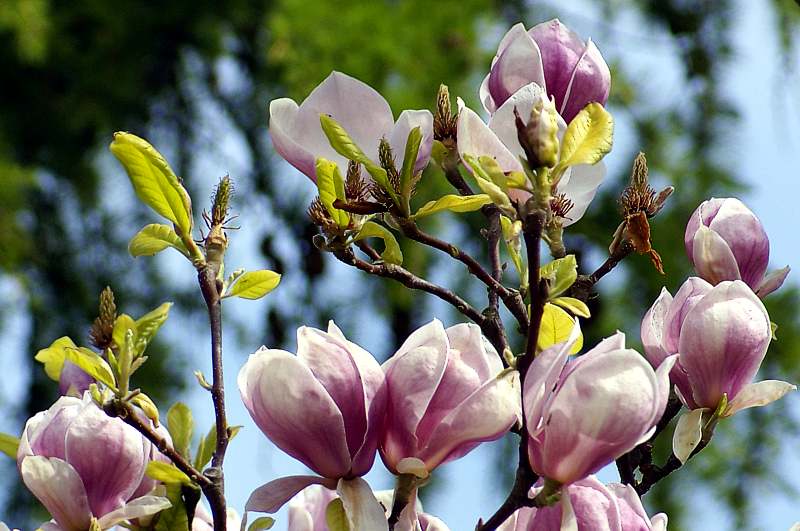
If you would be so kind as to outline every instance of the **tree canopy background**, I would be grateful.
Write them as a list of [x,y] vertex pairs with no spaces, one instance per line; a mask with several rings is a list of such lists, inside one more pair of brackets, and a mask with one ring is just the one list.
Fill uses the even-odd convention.
[[[613,70],[611,110],[629,135],[613,152],[617,163],[589,212],[567,239],[585,262],[602,255],[619,220],[616,203],[635,152],[645,150],[655,181],[677,187],[667,209],[654,221],[654,245],[665,259],[666,278],[659,276],[642,256],[628,259],[593,304],[594,319],[585,329],[588,344],[619,327],[636,343],[639,320],[664,284],[673,291],[690,272],[682,241],[686,217],[706,197],[746,193],[746,176],[726,145],[741,121],[737,110],[726,97],[721,74],[736,61],[731,19],[743,1],[688,2],[681,0],[600,0],[564,11],[557,2],[401,1],[250,0],[165,2],[156,7],[133,0],[72,2],[9,0],[0,4],[0,70],[4,72],[0,101],[0,291],[10,295],[0,310],[0,323],[22,353],[3,352],[3,363],[16,358],[25,396],[1,394],[5,431],[19,430],[25,418],[53,403],[55,388],[31,357],[63,334],[83,339],[96,312],[101,288],[111,284],[125,313],[141,314],[166,299],[175,300],[178,319],[203,319],[200,296],[191,284],[175,284],[156,262],[127,256],[127,240],[149,217],[114,186],[124,183],[104,152],[114,130],[129,130],[149,139],[167,156],[198,202],[221,175],[208,175],[200,162],[208,157],[226,158],[231,141],[248,163],[231,174],[239,188],[236,210],[258,209],[267,213],[270,225],[248,239],[269,267],[287,275],[276,302],[227,324],[244,344],[288,347],[299,323],[319,324],[334,316],[359,338],[359,319],[377,313],[382,343],[398,346],[410,331],[430,318],[432,301],[389,284],[366,279],[344,295],[331,287],[343,267],[310,244],[315,230],[305,216],[310,190],[299,173],[278,163],[266,133],[267,101],[285,95],[300,101],[334,68],[355,76],[384,93],[394,109],[432,107],[439,82],[477,107],[477,87],[507,25],[522,20],[529,26],[555,16],[587,26]],[[692,529],[685,493],[703,483],[724,502],[737,528],[749,528],[757,491],[796,496],[800,481],[781,472],[780,451],[796,439],[800,421],[786,400],[728,421],[702,457],[672,476],[645,498],[649,505],[669,513],[671,529]],[[641,34],[670,42],[686,92],[681,101],[656,106],[624,51],[614,46],[617,29],[634,18]],[[781,327],[761,372],[800,382],[800,295],[795,287],[786,287],[766,301],[772,317]],[[192,360],[206,351],[166,337],[152,347],[148,373],[138,381],[164,408],[190,380]],[[769,35],[743,37],[778,40],[782,54],[764,59],[785,63],[788,71],[797,41],[800,7],[790,0],[769,2],[775,26]],[[21,488],[12,462],[3,462],[6,486],[17,485],[5,500],[6,522],[30,522],[33,499]],[[443,271],[462,273],[439,258],[412,248],[405,250],[410,269],[444,280]],[[465,216],[443,220],[440,228],[457,240],[481,219]],[[359,311],[345,317],[337,309],[359,300]],[[431,170],[425,177],[447,187],[441,175]],[[498,483],[512,476],[500,465]],[[465,289],[470,280],[463,274],[457,289]],[[242,360],[235,360],[226,370],[235,371]]]

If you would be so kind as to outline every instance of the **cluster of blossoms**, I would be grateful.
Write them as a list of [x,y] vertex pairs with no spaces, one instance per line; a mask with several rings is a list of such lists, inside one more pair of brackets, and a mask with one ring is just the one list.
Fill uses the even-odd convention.
[[[519,291],[506,289],[492,276],[487,284],[528,330],[526,354],[515,356],[500,326],[474,311],[476,323],[446,327],[435,319],[412,333],[383,365],[330,322],[327,332],[304,326],[297,331],[297,354],[265,347],[252,354],[237,376],[241,398],[257,427],[279,448],[304,464],[316,474],[279,478],[254,490],[244,510],[272,514],[289,503],[289,530],[327,531],[340,514],[350,530],[444,531],[446,524],[423,510],[416,496],[438,467],[512,431],[521,435],[520,488],[501,511],[478,529],[527,530],[666,530],[667,515],[647,516],[639,497],[644,485],[622,476],[623,483],[604,485],[593,475],[655,437],[672,417],[665,414],[672,392],[687,409],[674,430],[673,453],[682,463],[708,443],[718,421],[744,408],[766,405],[795,387],[780,381],[753,382],[772,337],[771,321],[760,299],[781,286],[789,268],[766,275],[770,245],[758,219],[737,199],[712,199],[699,206],[686,227],[686,250],[699,276],[688,279],[674,297],[665,289],[641,321],[645,357],[627,346],[620,331],[580,354],[583,343],[578,317],[589,317],[585,302],[566,295],[578,275],[563,252],[562,229],[581,219],[606,174],[601,158],[610,148],[611,118],[603,108],[610,91],[610,71],[595,45],[553,20],[526,30],[520,23],[506,33],[479,92],[488,123],[460,100],[457,116],[449,114],[449,98],[435,116],[427,110],[405,110],[396,121],[387,102],[370,86],[335,71],[299,105],[286,97],[270,103],[270,132],[276,151],[319,186],[320,196],[309,212],[324,234],[315,242],[343,261],[396,279],[400,267],[392,228],[460,257],[461,251],[421,235],[414,219],[442,209],[464,212],[490,205],[522,279]],[[66,396],[27,422],[17,457],[23,481],[54,517],[42,530],[99,531],[126,521],[146,530],[155,514],[171,506],[167,489],[171,478],[195,487],[199,477],[177,476],[152,462],[187,464],[163,454],[175,438],[146,412],[128,408],[109,417],[97,384],[116,385],[67,359],[54,374]],[[460,164],[485,193],[429,204],[412,215],[408,199],[432,158],[458,184]],[[638,221],[621,225],[619,237],[636,239],[632,249],[658,256],[650,247],[648,221],[664,204],[638,177],[625,215]],[[372,469],[377,454],[398,482],[395,491],[375,493],[362,477]],[[546,343],[536,335],[543,314],[566,317],[566,332]],[[186,237],[192,224],[169,210],[166,215],[183,231],[168,243],[199,264]],[[361,247],[374,262],[358,262],[350,247],[370,236],[385,240],[383,256],[369,246]],[[520,234],[535,232],[533,257],[527,267],[519,256]],[[192,530],[219,528],[202,506],[196,506]],[[550,270],[538,263],[539,239],[546,240],[556,260]],[[114,339],[124,353],[136,343],[131,331]],[[239,527],[238,515],[230,512],[227,527]],[[206,476],[203,486],[213,493],[214,483]],[[214,212],[217,227],[226,215]]]

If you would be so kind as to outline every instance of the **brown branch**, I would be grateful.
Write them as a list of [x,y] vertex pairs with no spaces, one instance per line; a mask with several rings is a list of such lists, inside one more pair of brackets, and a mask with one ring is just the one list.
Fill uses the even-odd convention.
[[367,262],[356,257],[351,248],[333,251],[334,256],[342,262],[370,274],[395,280],[410,288],[427,292],[445,301],[480,326],[484,326],[486,319],[480,312],[463,299],[453,292],[443,287],[430,282],[397,265],[387,263],[375,264]]
[[604,276],[610,272],[624,259],[634,251],[634,247],[630,240],[624,240],[618,245],[614,251],[598,269],[590,275],[582,275],[578,278],[570,289],[569,296],[579,299],[585,302],[588,300],[592,289],[596,283],[600,281]]
[[462,196],[473,195],[473,191],[464,179],[458,169],[458,165],[451,167],[448,165],[444,169],[445,176],[448,181]]
[[[502,237],[502,232],[500,220],[500,211],[493,205],[487,205],[485,212],[489,225],[486,231],[492,278],[498,283],[502,282],[503,269],[500,254],[500,241]],[[487,336],[498,351],[505,362],[503,354],[509,347],[503,322],[500,315],[499,294],[489,287],[488,292],[489,307],[483,312],[493,325]]]
[[[634,485],[636,492],[641,496],[648,492],[655,484],[683,466],[679,459],[672,453],[662,467],[652,465],[642,468],[643,475],[642,480]],[[705,448],[711,440],[702,440],[692,452],[686,460],[690,459]]]

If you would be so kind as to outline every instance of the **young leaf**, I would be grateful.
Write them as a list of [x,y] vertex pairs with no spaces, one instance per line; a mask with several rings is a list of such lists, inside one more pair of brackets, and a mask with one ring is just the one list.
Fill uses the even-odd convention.
[[568,167],[580,164],[595,164],[607,153],[611,150],[613,139],[613,118],[599,103],[591,103],[581,110],[570,123],[565,133],[561,144],[560,159],[554,170],[554,174],[557,175]]
[[163,156],[145,140],[135,135],[123,132],[116,132],[109,148],[126,169],[138,197],[160,215],[173,222],[183,235],[190,235],[192,227],[191,202],[188,194]]
[[19,438],[4,433],[0,433],[0,451],[9,457],[16,460],[17,456],[17,453],[20,441]]
[[474,156],[466,155],[464,158],[473,171],[473,176],[480,189],[491,198],[492,202],[500,208],[504,213],[510,217],[516,217],[516,212],[512,205],[508,196],[503,189],[492,181],[489,175]]
[[120,314],[115,321],[112,333],[112,338],[114,343],[117,347],[121,347],[124,343],[127,330],[133,330],[136,334],[136,321],[130,316],[126,314]]
[[554,260],[540,267],[540,277],[544,279],[548,279],[550,283],[549,288],[549,298],[557,297],[571,287],[577,278],[577,263],[574,255],[568,255],[566,257]]
[[501,216],[500,218],[503,235],[507,250],[519,274],[521,287],[526,288],[528,279],[528,271],[521,254],[521,241],[522,225],[520,221],[513,221],[505,216]]
[[156,427],[158,427],[160,418],[158,408],[149,396],[140,392],[131,399],[131,402],[140,408],[144,412],[145,416],[153,422]]
[[154,480],[159,481],[168,485],[178,484],[187,485],[193,485],[192,480],[185,473],[180,470],[173,464],[160,461],[150,461],[147,466],[146,471],[146,475]]
[[402,264],[403,258],[402,252],[392,232],[384,227],[373,222],[369,221],[364,224],[358,234],[354,237],[353,241],[359,241],[369,237],[377,237],[383,240],[385,248],[381,255],[382,259],[388,263],[399,265]]
[[77,348],[73,341],[68,337],[64,336],[53,342],[49,347],[39,350],[35,356],[36,361],[43,363],[45,372],[49,378],[55,381],[59,381],[61,372],[66,356],[66,350]]
[[408,199],[411,194],[412,183],[414,176],[414,169],[420,146],[422,139],[422,133],[420,127],[416,126],[410,131],[406,142],[403,163],[400,174],[400,191],[403,198]]
[[591,316],[588,306],[582,301],[578,299],[570,297],[555,297],[551,302],[565,309],[577,317],[588,318]]
[[479,163],[489,180],[505,191],[508,186],[508,179],[496,160],[492,157],[483,155],[478,158]]
[[135,321],[135,353],[137,357],[142,354],[156,333],[168,318],[170,308],[174,304],[171,302],[166,302],[144,315]]
[[251,523],[248,527],[248,531],[257,531],[268,530],[272,528],[275,522],[274,518],[268,517],[259,517]]
[[343,182],[340,172],[336,163],[327,160],[319,157],[316,162],[316,167],[317,183],[320,200],[330,214],[332,219],[341,227],[346,227],[349,223],[349,214],[345,211],[332,206],[336,199],[345,199],[344,195]]
[[167,414],[167,427],[173,441],[173,445],[177,452],[185,457],[189,458],[189,449],[193,433],[193,416],[191,411],[187,405],[181,402],[176,402],[169,410]]
[[479,194],[466,196],[462,196],[453,194],[448,194],[434,201],[430,201],[420,208],[412,217],[417,219],[442,211],[447,210],[455,212],[471,212],[479,209],[483,206],[492,202],[491,198],[485,194]]
[[216,445],[216,426],[213,424],[207,435],[200,440],[196,454],[194,463],[194,467],[199,470],[201,470],[211,461]]
[[332,531],[350,531],[346,512],[341,498],[336,498],[328,504],[325,513],[327,527]]
[[262,297],[277,287],[281,279],[281,275],[272,271],[266,270],[260,270],[243,273],[239,278],[238,281],[233,284],[222,298],[236,296],[246,299],[254,300]]
[[129,252],[133,257],[144,256],[152,256],[160,252],[168,247],[172,247],[188,258],[190,258],[189,253],[182,241],[172,228],[167,225],[159,224],[149,224],[140,230],[131,240],[128,247]]
[[67,348],[65,351],[67,360],[71,361],[95,380],[104,384],[111,389],[116,390],[116,382],[110,367],[104,359],[92,350],[84,347],[77,348]]
[[[566,341],[575,325],[573,318],[563,309],[550,303],[546,303],[544,309],[537,342],[537,347],[542,350],[559,343]],[[583,345],[583,336],[582,332],[569,354],[574,354],[580,351]]]
[[167,497],[173,505],[170,508],[160,512],[155,526],[154,531],[188,531],[190,528],[187,512],[183,498],[180,484],[166,485]]

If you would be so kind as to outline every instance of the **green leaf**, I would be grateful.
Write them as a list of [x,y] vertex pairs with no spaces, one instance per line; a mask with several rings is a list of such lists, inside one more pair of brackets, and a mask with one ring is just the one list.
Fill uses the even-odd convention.
[[510,217],[514,217],[516,212],[512,205],[508,196],[501,187],[494,183],[476,158],[470,155],[465,155],[464,158],[473,171],[473,176],[480,189],[491,198],[492,202]]
[[173,505],[170,508],[160,512],[155,526],[153,531],[189,531],[189,526],[188,517],[182,494],[181,486],[176,484],[166,486],[167,493],[167,497]]
[[577,317],[588,318],[591,316],[588,306],[582,301],[578,299],[570,297],[558,297],[551,300],[551,302],[565,309]]
[[140,230],[131,240],[128,247],[129,252],[133,257],[144,256],[152,256],[160,252],[168,247],[172,247],[188,258],[191,258],[188,251],[180,238],[170,226],[161,224],[149,224]]
[[328,139],[331,146],[336,152],[350,160],[355,161],[363,165],[376,183],[391,196],[395,203],[399,204],[398,197],[395,191],[389,182],[386,171],[366,156],[350,137],[343,127],[331,117],[324,114],[320,114],[320,121],[323,131]]
[[491,198],[485,194],[479,194],[466,196],[462,196],[453,194],[448,194],[434,201],[430,201],[418,210],[412,217],[417,219],[442,211],[447,210],[455,212],[471,212],[479,209],[484,205],[492,203]]
[[368,221],[362,227],[358,234],[354,237],[353,241],[359,241],[369,237],[376,237],[383,240],[385,248],[381,254],[381,258],[388,263],[399,265],[402,264],[403,258],[402,252],[396,239],[393,233],[386,228],[374,222]]
[[419,125],[410,131],[406,141],[403,163],[400,174],[400,188],[401,196],[406,200],[410,197],[411,193],[412,184],[414,176],[414,168],[423,136]]
[[778,328],[777,324],[771,321],[770,322],[771,336],[771,340],[776,341],[778,339],[776,335],[776,332]]
[[126,169],[138,197],[160,215],[173,222],[182,235],[190,235],[192,228],[191,201],[188,194],[163,156],[145,140],[133,134],[117,131],[109,148]]
[[77,348],[73,341],[69,337],[65,336],[53,342],[49,347],[39,350],[35,356],[36,360],[44,364],[44,370],[48,377],[55,381],[59,381],[61,372],[66,356],[66,350],[69,348],[73,349]]
[[350,531],[346,512],[341,498],[336,498],[328,504],[325,513],[327,525],[330,531]]
[[[544,309],[537,342],[538,349],[542,350],[567,340],[575,324],[575,320],[563,309],[550,303],[546,303]],[[583,345],[583,335],[581,334],[573,347],[570,351],[570,354],[574,354],[580,351]]]
[[554,174],[558,175],[562,171],[568,167],[581,164],[595,164],[600,160],[611,150],[613,139],[613,117],[598,103],[591,103],[580,111],[570,123],[565,133],[561,143],[560,159],[554,170]]
[[216,426],[213,425],[206,436],[200,440],[196,454],[194,466],[197,470],[202,470],[211,461],[216,445]]
[[194,425],[192,412],[188,406],[181,402],[176,402],[169,410],[167,414],[167,424],[168,430],[172,438],[174,448],[182,455],[188,458]]
[[173,464],[160,461],[150,461],[147,466],[146,471],[146,475],[150,478],[168,485],[174,484],[193,485],[192,480],[184,472],[180,470]]
[[577,278],[577,263],[574,255],[567,255],[566,257],[554,260],[540,267],[540,278],[549,279],[549,297],[553,298],[558,296],[570,288]]
[[116,318],[112,333],[112,337],[114,344],[118,347],[123,347],[127,330],[132,330],[136,333],[136,321],[130,316],[126,314],[121,314]]
[[97,381],[102,383],[112,389],[116,390],[116,382],[111,369],[109,365],[101,356],[89,349],[84,347],[77,348],[67,348],[65,351],[66,355],[66,359],[72,362]]
[[20,439],[11,435],[3,433],[0,433],[0,451],[12,459],[16,460]]
[[338,209],[333,205],[336,199],[345,199],[344,194],[343,181],[337,164],[322,158],[316,159],[316,167],[317,183],[320,200],[325,207],[334,221],[341,227],[347,227],[349,223],[349,215],[346,211]]
[[484,155],[478,158],[478,162],[490,181],[497,185],[505,191],[508,186],[508,179],[507,177],[497,162],[493,157]]
[[431,159],[435,162],[441,167],[445,159],[449,156],[450,152],[448,148],[439,140],[434,140],[432,144]]
[[503,235],[507,250],[512,260],[519,275],[521,287],[527,287],[528,277],[528,271],[521,254],[521,243],[522,223],[519,221],[513,221],[505,216],[501,216],[500,218]]
[[223,297],[237,296],[241,298],[253,300],[261,298],[277,287],[281,279],[281,275],[272,271],[266,270],[260,270],[243,273]]
[[170,309],[173,304],[172,302],[166,302],[144,315],[135,321],[135,354],[138,356],[144,352],[147,346],[168,317]]
[[259,517],[251,523],[248,527],[248,531],[258,531],[267,530],[272,528],[275,522],[274,518],[268,517]]
[[144,413],[146,417],[152,421],[157,428],[159,426],[160,416],[157,406],[155,404],[149,396],[140,392],[131,399],[131,402],[140,408]]

